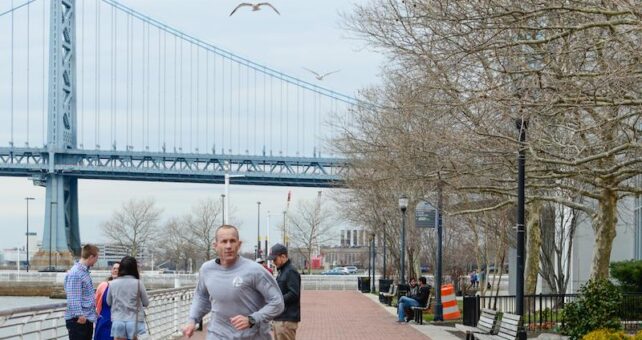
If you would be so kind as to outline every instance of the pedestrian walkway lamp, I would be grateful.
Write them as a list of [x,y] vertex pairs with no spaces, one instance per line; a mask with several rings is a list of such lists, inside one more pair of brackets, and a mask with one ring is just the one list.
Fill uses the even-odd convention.
[[405,279],[405,234],[406,212],[408,205],[408,197],[404,194],[402,194],[398,201],[399,205],[399,209],[401,210],[402,215],[401,236],[400,270],[401,268],[400,276],[400,283],[405,284],[406,280]]
[[[525,202],[525,153],[526,131],[529,122],[522,117],[516,120],[516,127],[519,132],[518,170],[517,201],[517,260],[516,287],[516,311],[518,315],[524,315],[524,309],[523,305],[524,299],[524,277],[525,255],[525,214],[524,210]],[[526,339],[526,332],[521,324],[517,334],[517,339]]]
[[255,252],[255,258],[257,258],[261,256],[260,227],[260,208],[261,202],[259,201],[257,201],[257,248]]
[[29,272],[30,263],[29,260],[29,202],[30,200],[34,200],[36,198],[30,197],[25,197],[26,203],[26,271]]
[[383,251],[383,279],[387,279],[386,274],[387,273],[386,269],[386,226],[384,222],[383,227]]
[[437,243],[438,241],[437,250],[437,265],[435,279],[435,295],[436,297],[435,306],[434,321],[443,321],[443,309],[441,293],[442,275],[442,238],[443,230],[442,225],[443,221],[442,216],[443,202],[442,183],[440,177],[440,181],[438,184],[437,218]]

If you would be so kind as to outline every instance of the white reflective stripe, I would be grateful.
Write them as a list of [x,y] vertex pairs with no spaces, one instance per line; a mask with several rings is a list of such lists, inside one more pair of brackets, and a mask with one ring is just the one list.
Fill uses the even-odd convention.
[[442,302],[446,302],[453,301],[455,300],[455,296],[453,295],[446,295],[448,296],[443,296],[442,298]]

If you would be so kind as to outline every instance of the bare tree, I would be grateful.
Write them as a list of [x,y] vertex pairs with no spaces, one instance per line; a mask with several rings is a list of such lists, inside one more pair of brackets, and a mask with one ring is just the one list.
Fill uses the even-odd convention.
[[108,241],[125,248],[129,255],[136,257],[142,249],[153,244],[159,234],[158,229],[158,223],[162,211],[155,206],[155,201],[151,199],[143,200],[130,199],[124,203],[119,211],[114,212],[110,220],[102,224],[101,228]]
[[308,200],[300,201],[293,212],[288,215],[288,220],[289,240],[293,246],[302,250],[302,255],[306,260],[308,264],[308,273],[310,273],[311,267],[311,259],[314,251],[328,242],[336,240],[335,224],[336,216],[326,200],[322,199],[320,191],[318,197],[313,200]]
[[[624,196],[642,194],[642,189],[631,185],[630,179],[642,173],[640,126],[642,100],[639,44],[640,10],[635,2],[572,1],[562,7],[555,0],[535,1],[490,0],[472,5],[466,0],[433,1],[407,0],[376,0],[355,6],[354,14],[345,21],[348,28],[388,54],[391,61],[386,70],[384,88],[364,92],[364,100],[373,104],[358,110],[355,126],[345,129],[341,147],[361,165],[375,169],[391,182],[409,182],[418,187],[430,187],[437,169],[448,172],[458,180],[457,191],[474,195],[491,195],[503,201],[490,209],[513,204],[515,200],[515,152],[520,146],[514,124],[515,119],[529,120],[527,147],[527,193],[529,201],[555,202],[584,213],[591,218],[596,238],[592,269],[592,277],[606,277],[617,220],[617,203]],[[560,190],[567,190],[583,197],[579,202],[553,193]],[[431,150],[437,150],[437,157],[431,155]]]
[[161,265],[169,263],[176,269],[180,268],[194,253],[194,245],[185,235],[189,235],[189,231],[185,224],[181,223],[178,218],[171,218],[164,224],[162,233],[156,244],[156,248],[160,254]]
[[185,226],[186,232],[183,237],[188,238],[195,248],[198,258],[206,261],[211,260],[214,256],[212,246],[215,236],[215,229],[221,224],[220,217],[222,214],[221,204],[218,200],[210,199],[206,199],[198,202],[191,210],[191,214],[185,216],[182,222]]

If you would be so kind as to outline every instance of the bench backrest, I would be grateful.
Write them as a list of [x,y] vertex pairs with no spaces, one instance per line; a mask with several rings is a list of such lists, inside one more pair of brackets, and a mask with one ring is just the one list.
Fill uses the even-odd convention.
[[517,337],[517,332],[521,321],[521,317],[522,316],[508,313],[503,313],[498,334],[497,334],[500,338],[508,340],[515,340]]
[[396,289],[396,285],[393,283],[391,283],[389,288],[387,292],[389,294],[394,296]]
[[490,334],[494,333],[496,326],[497,320],[497,316],[498,316],[496,311],[491,309],[481,308],[481,314],[479,320],[476,327],[485,332]]

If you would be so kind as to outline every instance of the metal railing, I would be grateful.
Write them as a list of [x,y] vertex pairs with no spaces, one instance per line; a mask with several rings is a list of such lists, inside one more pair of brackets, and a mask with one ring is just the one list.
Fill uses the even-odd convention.
[[[66,303],[57,303],[30,307],[9,309],[4,311],[0,311],[0,340],[9,339],[66,339],[68,335],[64,318]],[[147,325],[151,339],[167,339],[180,334],[182,325],[186,322],[194,292],[194,287],[157,290],[148,292],[150,304],[145,310]],[[206,324],[209,314],[204,321]]]
[[[543,332],[561,326],[564,322],[562,311],[565,305],[570,302],[574,301],[580,296],[577,294],[537,294],[537,295],[524,295],[524,326],[531,332]],[[617,310],[617,314],[625,330],[637,330],[642,328],[642,293],[624,293],[624,301]],[[472,320],[476,322],[479,318],[480,312],[480,308],[487,308],[503,312],[512,313],[516,312],[515,295],[505,295],[503,296],[484,296],[466,297],[463,299],[474,299]],[[469,308],[471,305],[464,301],[464,309]]]

